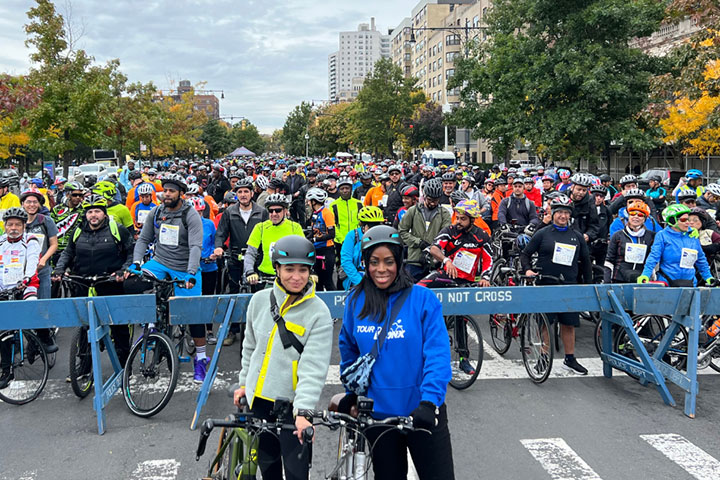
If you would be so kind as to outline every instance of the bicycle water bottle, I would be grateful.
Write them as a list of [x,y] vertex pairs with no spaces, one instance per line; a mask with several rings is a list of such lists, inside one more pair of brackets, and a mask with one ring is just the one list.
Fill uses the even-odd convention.
[[707,330],[706,332],[709,337],[715,337],[719,332],[720,334],[720,318],[719,318],[715,320],[715,321]]

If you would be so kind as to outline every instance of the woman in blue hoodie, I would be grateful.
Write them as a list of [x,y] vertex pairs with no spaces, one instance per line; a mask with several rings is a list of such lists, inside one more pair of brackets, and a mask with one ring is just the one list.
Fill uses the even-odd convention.
[[[403,269],[402,242],[396,229],[382,225],[369,229],[362,237],[362,253],[367,273],[347,298],[339,344],[342,371],[362,356],[372,351],[379,330],[395,303],[407,289],[411,289],[395,318],[389,319],[387,334],[371,372],[367,396],[374,400],[374,417],[381,418],[392,416],[412,416],[415,428],[430,430],[431,434],[421,431],[406,434],[377,427],[366,432],[372,451],[374,473],[376,480],[406,478],[408,449],[422,479],[454,479],[454,473],[445,399],[448,383],[451,377],[449,340],[439,301],[431,290],[413,285],[413,281]],[[348,413],[357,400],[357,396],[348,392],[339,405],[339,410]]]

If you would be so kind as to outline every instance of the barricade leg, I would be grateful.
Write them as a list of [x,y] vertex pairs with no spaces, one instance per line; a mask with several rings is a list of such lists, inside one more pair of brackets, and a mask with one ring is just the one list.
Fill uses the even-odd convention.
[[[667,387],[664,376],[663,376],[640,339],[629,316],[622,306],[615,293],[611,289],[608,293],[613,313],[606,313],[603,317],[603,351],[602,355],[605,376],[609,376],[606,369],[610,366],[630,372],[640,378],[651,382],[655,384],[664,402],[675,407],[675,403]],[[640,362],[625,357],[613,352],[610,343],[611,322],[619,324],[628,336],[635,349],[636,354],[640,357]]]
[[[701,327],[700,308],[701,296],[699,288],[692,291],[687,289],[686,292],[691,292],[689,300],[686,295],[681,295],[677,310],[687,313],[675,313],[672,318],[672,322],[666,331],[653,357],[654,362],[665,377],[685,391],[684,413],[691,418],[695,418],[696,397],[699,389],[697,379],[697,368],[699,333]],[[687,353],[686,370],[684,374],[666,363],[663,359],[670,348],[680,325],[686,326],[687,332]]]
[[217,335],[218,340],[214,352],[207,370],[206,375],[196,401],[197,403],[194,415],[190,427],[191,430],[196,430],[200,413],[206,402],[217,374],[218,363],[223,342],[222,340],[226,337],[228,329],[230,328],[230,321],[235,305],[236,299],[231,298],[224,318]]
[[[116,392],[121,388],[123,372],[123,368],[121,365],[110,336],[110,329],[108,325],[100,324],[96,312],[94,301],[88,301],[88,314],[89,326],[88,333],[92,356],[92,364],[95,394],[93,400],[93,406],[96,412],[99,434],[104,435],[106,421],[104,408]],[[105,349],[109,356],[113,370],[113,374],[107,381],[103,383],[100,348],[100,341],[104,342]]]

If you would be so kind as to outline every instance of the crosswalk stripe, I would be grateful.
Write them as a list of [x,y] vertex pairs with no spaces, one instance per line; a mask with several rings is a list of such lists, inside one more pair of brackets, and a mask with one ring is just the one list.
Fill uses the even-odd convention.
[[159,460],[150,460],[138,463],[130,478],[134,480],[174,480],[177,476],[180,467],[180,463],[174,459],[163,459]]
[[659,434],[655,435],[640,435],[640,437],[668,458],[680,466],[691,475],[698,480],[717,480],[720,476],[720,462],[700,448],[696,446],[680,435],[674,434]]
[[602,480],[596,472],[561,438],[545,438],[543,439],[528,439],[520,440],[523,445],[550,475],[553,480]]

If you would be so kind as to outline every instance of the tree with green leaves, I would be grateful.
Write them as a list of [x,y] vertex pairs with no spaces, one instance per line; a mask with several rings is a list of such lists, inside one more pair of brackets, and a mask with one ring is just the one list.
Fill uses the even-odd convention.
[[[305,155],[306,145],[305,134],[308,133],[312,115],[312,105],[307,102],[303,102],[291,111],[286,120],[282,130],[282,141],[284,148],[286,154],[301,156]],[[311,138],[313,145],[316,140],[313,136]]]
[[265,151],[265,141],[260,134],[256,126],[249,121],[245,120],[244,129],[242,123],[235,124],[229,134],[230,150],[244,146],[244,147],[257,154],[261,153]]
[[418,79],[412,78],[406,78],[399,67],[393,63],[391,59],[383,58],[376,62],[372,71],[366,78],[354,104],[350,121],[353,125],[356,138],[355,144],[365,150],[370,150],[377,154],[393,155],[394,144],[400,134],[406,133],[407,126],[405,121],[410,118],[413,112],[413,93]]
[[318,110],[314,115],[315,120],[310,129],[310,136],[315,139],[318,150],[324,154],[333,155],[339,151],[347,151],[349,145],[351,141],[349,124],[351,107],[351,103],[339,103],[326,106]]
[[67,176],[73,152],[79,144],[98,145],[107,125],[102,113],[110,99],[110,78],[117,66],[117,61],[111,61],[105,66],[92,65],[93,59],[82,50],[75,50],[69,42],[65,22],[50,0],[36,0],[36,5],[27,12],[30,23],[24,27],[28,35],[26,45],[35,49],[29,56],[33,64],[29,76],[31,83],[42,90],[42,99],[38,106],[28,112],[29,130],[32,146],[54,155],[63,155],[63,175]]
[[210,157],[211,158],[217,158],[231,152],[230,132],[225,123],[217,120],[209,120],[203,127],[203,131],[199,139],[204,143]]
[[275,129],[271,135],[263,135],[263,139],[265,140],[265,145],[264,152],[281,152],[283,148],[282,139],[283,132],[282,129]]
[[[411,147],[426,149],[438,149],[442,150],[444,148],[445,132],[444,115],[442,111],[442,106],[432,101],[427,101],[426,103],[417,105],[412,117],[409,122],[413,126],[411,134],[408,139]],[[451,128],[452,137],[449,137],[449,141],[453,141],[454,137],[455,128]]]
[[203,126],[207,123],[208,119],[204,110],[198,106],[193,90],[189,90],[176,100],[173,96],[164,96],[159,104],[162,108],[162,116],[166,124],[162,132],[157,138],[156,143],[161,154],[177,156],[178,154],[189,155],[199,154],[205,151],[205,145],[200,140],[203,130]]
[[453,113],[451,123],[472,128],[476,137],[488,139],[496,156],[504,157],[516,140],[524,140],[545,157],[557,160],[573,160],[598,157],[613,140],[622,144],[639,136],[638,115],[649,101],[649,80],[659,69],[659,61],[630,46],[629,40],[650,35],[659,28],[664,15],[664,2],[648,0],[496,0],[487,19],[489,37],[484,42],[473,44],[469,58],[456,59],[456,72],[448,84],[448,90],[460,86],[462,105]]

